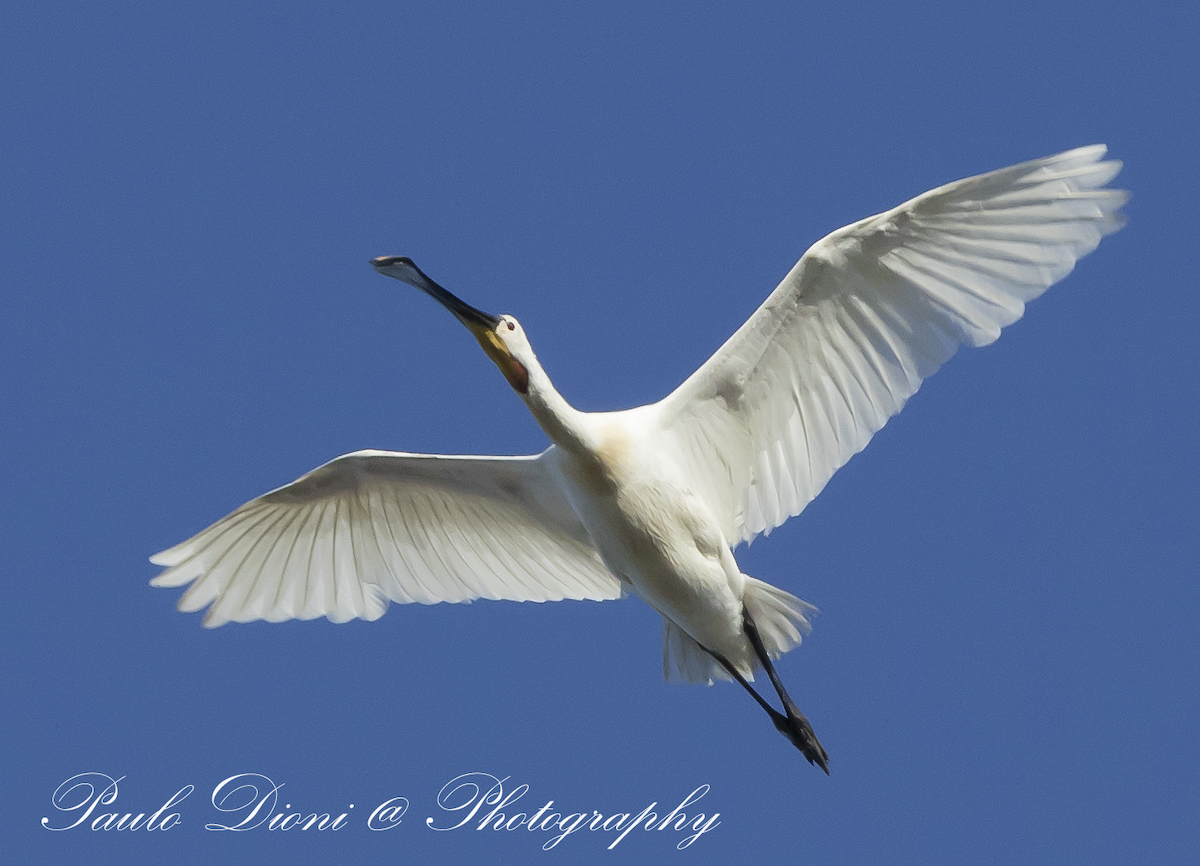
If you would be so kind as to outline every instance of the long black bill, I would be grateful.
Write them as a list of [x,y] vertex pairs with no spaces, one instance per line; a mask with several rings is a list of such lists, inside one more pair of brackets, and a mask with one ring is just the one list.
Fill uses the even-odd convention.
[[432,297],[447,309],[466,326],[472,329],[481,328],[492,330],[498,326],[500,321],[498,317],[473,307],[463,301],[430,278],[416,266],[410,258],[403,256],[380,256],[371,260],[371,264],[377,272],[399,280],[419,289]]

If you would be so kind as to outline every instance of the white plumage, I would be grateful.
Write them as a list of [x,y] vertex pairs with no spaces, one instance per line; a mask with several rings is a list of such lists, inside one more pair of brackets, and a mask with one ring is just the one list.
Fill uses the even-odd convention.
[[811,247],[751,318],[691,377],[659,403],[617,413],[578,413],[554,390],[515,318],[490,316],[460,301],[402,257],[380,257],[375,269],[429,292],[471,330],[555,444],[531,457],[456,457],[365,451],[345,455],[248,504],[152,561],[169,568],[151,581],[155,586],[187,586],[180,610],[207,610],[205,626],[253,620],[378,618],[389,601],[612,599],[632,589],[664,616],[664,672],[697,683],[732,677],[744,682],[765,665],[785,706],[785,716],[754,697],[809,760],[826,767],[825,753],[775,677],[769,661],[799,643],[813,607],[782,590],[741,574],[730,549],[800,513],[828,481],[961,345],[984,346],[1024,313],[1024,305],[1071,271],[1076,261],[1123,224],[1124,192],[1105,188],[1121,168],[1094,145],[952,183],[834,232]]
[[338,623],[357,618],[375,620],[385,612],[388,601],[429,603],[483,598],[534,601],[618,598],[621,586],[607,570],[539,457],[461,457],[362,451],[340,457],[289,484],[250,502],[191,539],[152,558],[155,563],[171,567],[153,580],[154,586],[190,586],[178,605],[185,612],[208,609],[204,625],[213,627],[232,621],[307,619],[325,616]]

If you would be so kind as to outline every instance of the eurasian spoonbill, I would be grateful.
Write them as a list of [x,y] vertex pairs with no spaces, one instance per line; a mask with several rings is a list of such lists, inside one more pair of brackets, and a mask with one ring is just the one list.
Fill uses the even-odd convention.
[[[663,616],[663,675],[701,684],[731,678],[742,684],[804,757],[828,772],[827,755],[777,676],[772,661],[799,644],[813,607],[792,594],[741,573],[731,549],[799,514],[827,482],[960,346],[989,344],[1024,312],[1024,305],[1070,272],[1076,261],[1123,224],[1124,192],[1105,188],[1121,167],[1097,144],[948,184],[834,232],[812,246],[750,319],[697,371],[660,402],[619,412],[578,412],[555,390],[516,318],[483,313],[448,292],[404,257],[376,257],[373,268],[428,293],[467,326],[553,443],[541,454],[517,457],[444,456],[367,450],[345,455],[239,508],[189,540],[151,558],[166,569],[151,581],[155,586],[190,586],[178,603],[183,612],[207,608],[204,625],[255,620],[379,618],[391,601],[615,599],[632,590]],[[775,709],[749,685],[757,668],[765,668],[785,711]]]

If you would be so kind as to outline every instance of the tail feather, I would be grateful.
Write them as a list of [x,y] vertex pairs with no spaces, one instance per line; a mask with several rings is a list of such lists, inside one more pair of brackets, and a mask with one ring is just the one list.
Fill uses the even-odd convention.
[[[816,613],[816,607],[783,590],[746,575],[743,603],[756,624],[770,659],[775,660],[800,644],[803,636],[812,632],[809,617]],[[663,670],[666,681],[678,679],[688,683],[709,685],[718,680],[731,681],[731,676],[706,650],[685,631],[671,620],[664,618],[663,645]],[[746,679],[754,681],[751,673]]]
[[770,658],[774,660],[799,645],[803,636],[812,632],[809,617],[817,612],[816,607],[779,588],[745,575],[746,582],[743,598],[743,603],[756,624]]
[[663,672],[665,680],[670,681],[678,679],[691,684],[700,684],[711,685],[717,680],[731,681],[732,678],[724,668],[686,632],[671,620],[664,617],[663,644]]

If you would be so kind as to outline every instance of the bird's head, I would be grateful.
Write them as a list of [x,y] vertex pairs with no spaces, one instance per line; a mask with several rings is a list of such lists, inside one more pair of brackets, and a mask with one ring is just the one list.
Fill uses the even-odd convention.
[[520,359],[528,359],[532,353],[522,328],[513,317],[506,315],[497,316],[486,313],[467,304],[424,274],[407,256],[380,256],[370,261],[376,271],[416,287],[435,299],[454,315],[475,337],[485,352],[499,368],[512,387],[521,395],[527,395],[529,386],[528,362]]

